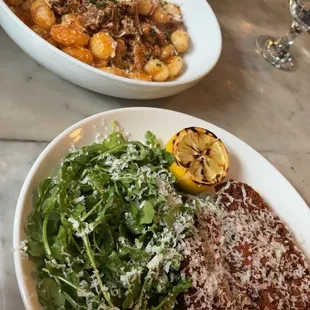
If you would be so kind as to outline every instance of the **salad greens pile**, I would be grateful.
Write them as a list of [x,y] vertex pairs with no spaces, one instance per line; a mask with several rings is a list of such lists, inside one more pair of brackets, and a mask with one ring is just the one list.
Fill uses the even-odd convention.
[[38,186],[36,204],[28,219],[24,252],[35,261],[39,275],[37,290],[39,300],[45,309],[127,309],[144,310],[174,309],[178,295],[191,287],[191,281],[180,271],[184,239],[193,232],[195,210],[187,201],[187,197],[177,192],[174,187],[174,177],[167,169],[173,160],[173,156],[162,149],[152,133],[146,132],[146,144],[127,141],[121,132],[113,132],[102,142],[93,144],[71,152],[64,160],[57,176],[48,178]]

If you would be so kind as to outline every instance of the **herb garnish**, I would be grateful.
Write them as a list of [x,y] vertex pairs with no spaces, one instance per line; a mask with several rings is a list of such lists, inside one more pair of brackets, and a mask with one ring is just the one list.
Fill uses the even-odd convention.
[[152,53],[150,52],[146,52],[145,55],[146,59],[148,60],[152,57]]

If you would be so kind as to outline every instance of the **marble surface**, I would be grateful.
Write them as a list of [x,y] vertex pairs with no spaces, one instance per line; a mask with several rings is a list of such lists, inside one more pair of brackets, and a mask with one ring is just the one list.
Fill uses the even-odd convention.
[[[309,83],[310,53],[310,37],[306,34],[297,39],[293,52],[299,63],[298,71],[291,73],[280,71],[269,65],[254,49],[255,38],[260,34],[283,35],[287,30],[290,23],[287,0],[249,0],[234,1],[224,0],[211,0],[210,3],[218,17],[223,33],[223,51],[219,62],[215,69],[195,87],[180,95],[162,100],[140,102],[111,98],[90,92],[63,80],[35,62],[27,55],[0,29],[0,196],[0,310],[18,310],[23,308],[15,277],[11,250],[12,240],[12,226],[16,201],[23,181],[33,162],[49,141],[71,124],[92,114],[110,109],[131,106],[155,106],[184,112],[204,119],[218,125],[236,135],[259,151],[279,169],[297,189],[310,206],[310,121],[310,90]],[[204,39],[208,40],[207,33]]]

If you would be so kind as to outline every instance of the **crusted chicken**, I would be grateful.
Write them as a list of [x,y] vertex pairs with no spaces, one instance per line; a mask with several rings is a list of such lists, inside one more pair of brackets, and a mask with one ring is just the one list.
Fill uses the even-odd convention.
[[199,310],[218,309],[216,310],[233,309],[240,310],[244,309],[275,310],[310,310],[310,270],[304,255],[297,247],[288,229],[274,212],[268,206],[257,192],[246,184],[234,181],[230,181],[217,187],[216,203],[206,203],[200,206],[200,215],[197,220],[197,231],[194,236],[187,240],[187,249],[184,254],[186,258],[182,267],[184,272],[193,279],[193,286],[184,296],[181,301],[184,309]]

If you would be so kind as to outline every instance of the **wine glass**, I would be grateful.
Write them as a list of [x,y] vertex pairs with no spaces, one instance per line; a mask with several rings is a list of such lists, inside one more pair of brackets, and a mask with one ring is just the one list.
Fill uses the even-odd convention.
[[289,32],[283,37],[278,40],[274,38],[267,35],[260,36],[256,41],[256,45],[259,50],[263,56],[269,63],[273,65],[277,68],[282,69],[288,71],[292,71],[296,70],[296,65],[294,60],[289,51],[290,46],[294,43],[295,40],[301,33],[310,31],[310,0],[289,0],[290,7],[290,11],[293,19]]

